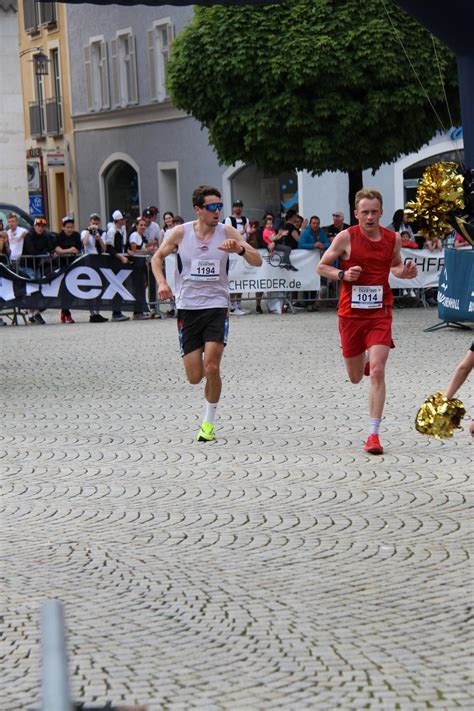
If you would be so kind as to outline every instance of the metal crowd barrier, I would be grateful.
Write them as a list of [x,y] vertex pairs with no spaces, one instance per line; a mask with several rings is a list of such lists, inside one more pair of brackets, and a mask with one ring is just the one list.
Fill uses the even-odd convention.
[[[284,310],[293,313],[302,308],[317,311],[321,308],[335,306],[339,300],[340,283],[321,277],[321,286],[319,291],[279,292],[262,292],[257,295],[263,303],[276,298],[282,300]],[[42,278],[69,264],[80,256],[43,254],[34,256],[23,255],[17,260],[10,260],[4,255],[0,255],[0,261],[13,271],[21,275],[32,278]],[[169,314],[174,315],[175,309],[174,302],[168,301],[158,301],[157,284],[151,268],[151,255],[137,254],[132,258],[145,260],[145,267],[144,272],[146,283],[147,302],[152,315],[162,319]],[[26,323],[26,311],[18,309],[8,309],[0,312],[0,316],[7,316],[11,318],[13,325],[17,325],[19,316]],[[428,308],[424,289],[410,289],[416,293],[412,305],[418,304]],[[403,289],[394,290],[396,305],[408,305],[410,300],[403,296]],[[246,302],[255,302],[257,296],[254,292],[242,294],[241,301]]]

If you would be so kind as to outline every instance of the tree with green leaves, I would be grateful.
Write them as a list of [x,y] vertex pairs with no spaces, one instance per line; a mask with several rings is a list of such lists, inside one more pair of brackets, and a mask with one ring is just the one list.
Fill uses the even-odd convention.
[[261,6],[196,8],[193,19],[174,41],[168,69],[168,86],[173,103],[193,116],[208,129],[210,140],[222,164],[232,164],[240,160],[273,173],[296,169],[318,174],[328,170],[348,172],[351,178],[351,193],[361,185],[363,169],[375,169],[421,147],[433,137],[436,131],[460,121],[460,113],[455,60],[451,52],[413,19],[389,0],[372,0],[364,3],[359,0],[288,0],[278,5]]

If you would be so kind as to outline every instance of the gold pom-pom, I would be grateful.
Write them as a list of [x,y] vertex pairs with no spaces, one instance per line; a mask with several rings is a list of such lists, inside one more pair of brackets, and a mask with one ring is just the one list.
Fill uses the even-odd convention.
[[448,400],[442,392],[436,392],[435,394],[428,397],[418,411],[415,422],[416,430],[422,434],[434,437],[438,439],[444,439],[451,438],[455,429],[462,429],[460,423],[466,413],[463,403],[459,400],[454,398]]
[[439,162],[427,167],[418,185],[416,200],[407,203],[407,207],[411,209],[418,222],[419,232],[427,238],[434,237],[442,238],[451,232],[450,216],[453,211],[463,209],[464,203],[463,175],[459,174],[457,164],[452,162]]

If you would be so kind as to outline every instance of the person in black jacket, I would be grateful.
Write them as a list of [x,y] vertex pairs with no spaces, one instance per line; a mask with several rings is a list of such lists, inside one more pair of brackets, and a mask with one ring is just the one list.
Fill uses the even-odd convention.
[[61,259],[62,264],[71,262],[82,252],[82,244],[80,235],[75,229],[74,217],[65,217],[62,221],[62,230],[56,235],[54,254],[66,259]]
[[[54,253],[61,258],[61,266],[65,266],[76,259],[82,251],[82,243],[80,233],[74,230],[75,225],[73,217],[65,216],[62,221],[62,229],[58,234],[56,238],[56,243]],[[71,313],[69,309],[62,309],[60,317],[62,323],[70,324],[74,323]]]
[[[23,246],[22,256],[30,256],[34,257],[45,256],[49,257],[53,249],[53,236],[47,229],[47,222],[45,218],[39,217],[34,220],[34,226],[30,228],[25,236]],[[40,260],[35,260],[38,265]]]
[[[20,259],[20,271],[26,273],[30,279],[41,279],[45,274],[45,267],[47,267],[53,247],[53,236],[47,229],[47,222],[45,218],[41,217],[36,217],[34,224],[28,231],[24,238],[23,245],[22,255]],[[46,324],[39,310],[37,309],[29,311],[29,322],[32,324]]]

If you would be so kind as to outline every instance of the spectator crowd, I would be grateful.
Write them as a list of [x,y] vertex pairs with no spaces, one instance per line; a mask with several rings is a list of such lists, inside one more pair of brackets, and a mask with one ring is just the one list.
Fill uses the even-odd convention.
[[[126,217],[121,210],[115,210],[109,223],[103,228],[99,213],[91,214],[87,228],[77,231],[74,217],[64,216],[59,233],[49,231],[46,219],[38,216],[29,230],[20,227],[15,213],[9,213],[7,228],[0,221],[0,259],[18,273],[31,278],[40,278],[50,271],[66,265],[81,255],[107,254],[125,264],[134,262],[143,268],[143,277],[147,285],[151,313],[134,312],[133,319],[153,318],[158,312],[156,285],[151,270],[146,269],[146,264],[174,226],[185,223],[183,219],[169,211],[164,212],[160,224],[158,207],[149,205],[128,230]],[[243,200],[235,199],[232,205],[232,214],[224,219],[225,224],[233,225],[253,247],[267,250],[271,254],[278,255],[281,267],[290,271],[296,270],[291,261],[291,252],[296,249],[325,251],[337,235],[349,226],[342,211],[336,209],[332,214],[332,223],[323,227],[317,214],[306,219],[293,209],[288,209],[284,215],[264,214],[261,221],[251,221],[245,216]],[[409,210],[397,209],[388,227],[401,235],[403,247],[414,249],[425,248],[434,253],[448,247],[458,248],[467,245],[462,237],[454,232],[442,240],[438,238],[425,239],[416,233],[416,224],[409,219]],[[329,298],[332,285],[322,283],[321,292],[300,292],[291,305],[313,311],[319,310],[319,299],[323,295]],[[275,314],[286,310],[284,294],[269,294],[266,299],[267,309]],[[242,306],[242,294],[231,294],[230,313],[237,316],[249,313]],[[31,310],[28,315],[30,324],[45,324],[40,310]],[[110,320],[91,308],[89,320],[93,323],[102,323]],[[67,324],[75,323],[70,310],[61,309],[60,322]],[[130,318],[120,311],[112,311],[111,321],[124,321]],[[256,313],[263,314],[262,301],[264,293],[256,293]],[[436,304],[436,289],[426,294],[429,304]],[[175,315],[175,307],[172,301],[166,314],[171,317]],[[414,290],[405,290],[404,295],[410,298],[416,297]],[[0,318],[0,325],[7,324]]]

